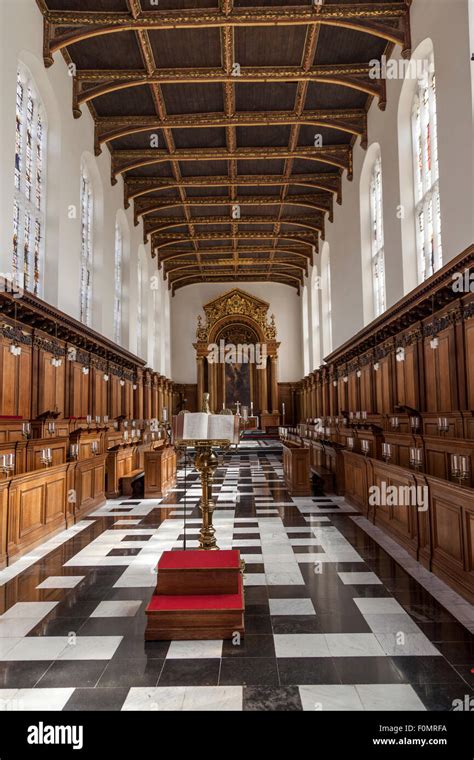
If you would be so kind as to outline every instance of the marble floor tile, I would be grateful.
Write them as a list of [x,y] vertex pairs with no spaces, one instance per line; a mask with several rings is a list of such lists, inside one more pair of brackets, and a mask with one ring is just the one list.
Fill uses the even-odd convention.
[[172,641],[168,650],[167,659],[175,659],[220,658],[222,655],[222,640],[210,640],[206,641]]
[[50,576],[41,583],[35,588],[40,589],[46,589],[69,588],[74,588],[83,580],[85,576],[69,576]]
[[441,656],[441,652],[435,647],[423,633],[409,633],[400,632],[398,633],[379,633],[375,634],[385,654],[398,657],[403,656]]
[[[267,583],[267,581],[265,573],[253,573],[245,572],[244,577],[244,586],[265,586]],[[254,562],[254,558],[260,555],[248,555],[249,559],[251,558],[251,561]]]
[[378,710],[391,711],[425,711],[425,707],[411,685],[407,684],[362,684],[355,687],[363,706],[364,710],[374,711]]
[[11,711],[61,711],[64,707],[74,692],[73,688],[32,688],[28,689],[19,689],[10,697],[1,695],[4,690],[0,690],[0,709]]
[[162,711],[202,710],[217,711],[242,710],[242,686],[217,686],[215,687],[181,687],[131,688],[121,710],[126,711],[130,710],[135,711],[139,710]]
[[34,618],[40,620],[52,611],[59,602],[18,602],[8,609],[0,618],[0,620],[18,619],[27,618],[31,619]]
[[348,634],[340,633],[334,634],[325,634],[326,642],[331,656],[336,657],[355,657],[378,656],[383,656],[385,653],[375,634],[369,633],[352,633]]
[[342,581],[346,585],[360,585],[369,584],[382,585],[382,581],[378,578],[376,574],[371,572],[338,572],[338,575]]
[[354,601],[362,614],[381,614],[385,615],[390,614],[402,614],[405,612],[403,608],[396,600],[397,599],[386,597],[388,598],[354,598]]
[[299,686],[302,707],[304,711],[358,711],[365,710],[355,686],[343,685],[307,685]]
[[275,644],[275,649],[277,658],[314,657],[328,657],[332,656],[330,652],[326,638],[323,634],[280,634],[274,636]]
[[132,617],[136,615],[142,604],[141,600],[134,601],[130,600],[128,601],[101,601],[97,607],[91,615],[91,618],[118,617]]
[[58,656],[58,660],[110,660],[120,644],[122,640],[123,636],[77,636],[68,641],[63,649]]
[[289,598],[277,599],[269,599],[270,614],[275,616],[284,615],[288,616],[299,615],[315,615],[316,613],[312,599],[297,598],[293,599]]

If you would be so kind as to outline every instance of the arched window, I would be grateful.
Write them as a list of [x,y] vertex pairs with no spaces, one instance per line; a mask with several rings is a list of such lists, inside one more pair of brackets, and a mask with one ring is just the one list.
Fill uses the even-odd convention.
[[80,200],[81,222],[81,265],[80,288],[80,321],[90,327],[92,320],[92,299],[93,277],[93,226],[94,204],[93,191],[91,179],[85,163],[83,162],[81,169],[81,189]]
[[327,356],[332,350],[332,309],[331,286],[329,244],[324,241],[321,254],[321,283],[322,287],[321,294],[321,301],[322,307],[321,311],[322,323],[323,345],[323,356]]
[[17,71],[16,100],[16,125],[13,230],[12,273],[19,286],[37,295],[41,294],[45,236],[45,170],[47,127],[45,111],[34,82],[26,67],[20,66]]
[[318,274],[317,266],[313,266],[313,269],[311,279],[311,304],[312,326],[312,345],[313,353],[312,360],[313,368],[318,368],[321,363],[321,347],[320,324],[320,310],[319,295],[321,287],[321,278]]
[[412,133],[413,141],[416,236],[416,244],[419,282],[423,282],[442,266],[441,221],[440,207],[436,97],[436,84],[433,54],[429,59],[425,59],[422,76],[419,77],[413,102],[412,117]]
[[139,255],[137,270],[137,302],[136,323],[137,327],[136,331],[137,345],[137,354],[141,356],[142,350],[143,322],[143,271],[141,258]]
[[370,184],[370,210],[371,232],[371,252],[372,274],[374,306],[374,316],[378,318],[386,309],[385,287],[384,246],[383,211],[382,178],[382,169],[380,156],[378,156],[373,166]]
[[303,288],[302,299],[302,320],[303,352],[303,369],[305,377],[311,370],[310,365],[309,329],[309,320],[308,297],[308,288],[306,284]]
[[115,247],[114,270],[114,339],[116,343],[120,343],[122,336],[122,277],[123,249],[124,243],[122,227],[117,218],[115,229]]
[[153,296],[153,314],[154,324],[153,331],[154,353],[153,352],[154,360],[153,365],[155,370],[159,372],[161,357],[161,296],[160,287],[161,283],[156,274],[156,279],[154,279]]

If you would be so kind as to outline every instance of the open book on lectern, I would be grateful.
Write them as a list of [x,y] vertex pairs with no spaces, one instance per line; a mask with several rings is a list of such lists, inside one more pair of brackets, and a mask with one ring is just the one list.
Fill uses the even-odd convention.
[[240,417],[237,415],[221,415],[202,413],[188,413],[173,417],[173,431],[175,441],[182,440],[229,440],[231,444],[235,444],[239,442],[239,427]]

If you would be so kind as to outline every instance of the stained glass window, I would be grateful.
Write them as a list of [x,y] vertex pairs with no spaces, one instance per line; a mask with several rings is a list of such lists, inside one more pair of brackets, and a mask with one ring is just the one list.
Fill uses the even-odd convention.
[[117,220],[115,231],[115,287],[114,310],[114,338],[117,343],[120,343],[121,339],[122,309],[122,272],[123,250],[123,236],[120,223]]
[[436,82],[433,57],[425,61],[425,70],[418,82],[413,104],[412,123],[414,154],[416,241],[419,283],[428,278],[442,266],[441,218],[440,209],[436,97]]
[[87,168],[83,165],[81,173],[81,267],[80,290],[80,321],[90,327],[92,319],[92,297],[93,275],[93,190]]
[[375,162],[372,173],[370,185],[370,209],[371,231],[371,252],[374,307],[374,316],[377,317],[383,313],[386,307],[385,288],[384,243],[383,210],[382,177],[381,157],[379,156]]
[[27,69],[21,66],[17,72],[16,108],[15,160],[12,259],[12,274],[17,286],[41,296],[42,286],[42,270],[44,254],[45,210],[45,191],[44,160],[46,149],[47,130],[44,108],[34,83]]

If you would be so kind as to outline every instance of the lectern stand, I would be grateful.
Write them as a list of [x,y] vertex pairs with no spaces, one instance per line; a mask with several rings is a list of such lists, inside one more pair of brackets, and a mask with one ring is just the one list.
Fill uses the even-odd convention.
[[[158,579],[156,589],[146,610],[147,620],[145,640],[214,639],[231,639],[237,634],[244,635],[244,608],[243,569],[238,550],[218,550],[213,523],[213,513],[216,506],[212,494],[214,475],[219,463],[216,451],[227,451],[232,443],[231,438],[219,438],[212,435],[220,432],[237,437],[239,420],[234,418],[227,422],[222,418],[216,421],[204,414],[194,415],[189,413],[175,420],[175,448],[186,451],[192,448],[195,452],[195,466],[200,474],[202,490],[199,506],[202,514],[202,523],[199,535],[199,549],[188,551],[173,550],[163,553],[158,564]],[[196,418],[198,427],[197,435],[194,423]],[[210,437],[205,438],[206,431]]]
[[196,450],[195,463],[196,468],[200,474],[202,491],[199,507],[202,515],[202,523],[199,536],[200,550],[217,550],[218,548],[215,536],[215,529],[213,525],[213,514],[215,507],[212,492],[214,473],[218,466],[218,459],[215,449],[226,451],[230,448],[230,440],[208,440],[182,439],[174,443],[177,449],[193,448]]

